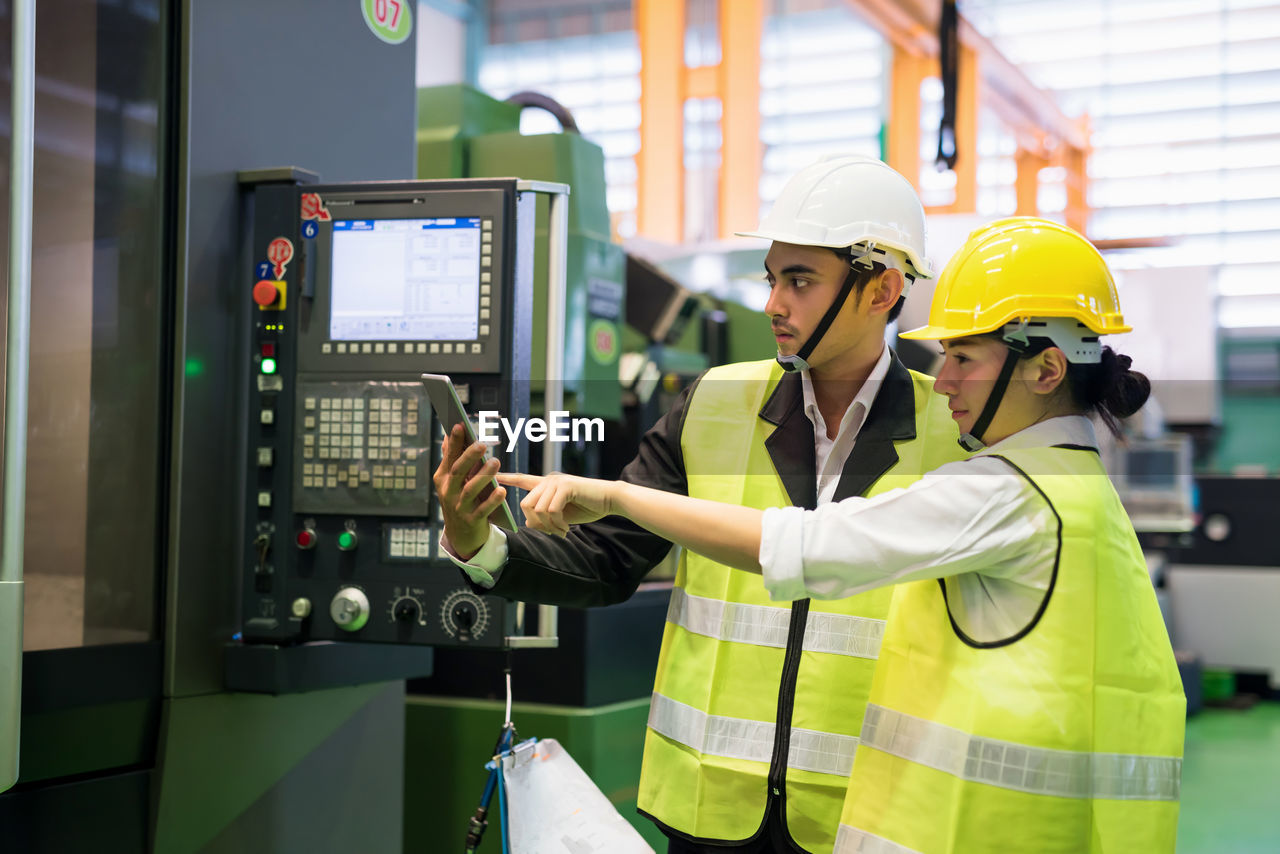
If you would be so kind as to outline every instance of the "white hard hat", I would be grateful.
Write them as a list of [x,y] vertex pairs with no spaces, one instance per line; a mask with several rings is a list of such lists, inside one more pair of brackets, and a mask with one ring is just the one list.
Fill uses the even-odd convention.
[[[862,244],[872,244],[876,250],[894,250],[888,258],[900,253],[909,267],[901,272],[923,278],[932,277],[925,251],[924,212],[914,188],[904,177],[880,160],[862,155],[829,155],[796,173],[786,184],[755,232],[738,232],[738,236],[753,237],[793,244],[845,249]],[[885,262],[878,251],[873,260]],[[898,267],[890,261],[886,266]]]

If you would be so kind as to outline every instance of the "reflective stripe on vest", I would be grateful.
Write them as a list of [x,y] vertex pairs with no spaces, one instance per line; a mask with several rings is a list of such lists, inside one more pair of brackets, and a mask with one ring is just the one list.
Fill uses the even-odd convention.
[[[773,754],[775,728],[774,723],[707,714],[693,707],[654,692],[652,696],[648,725],[654,731],[701,753],[768,764]],[[789,768],[847,777],[851,771],[858,738],[792,727],[788,760]]]
[[845,824],[840,824],[832,854],[922,854],[917,851],[884,838]]
[[1108,753],[1091,753],[1034,747],[970,734],[957,729],[869,703],[862,729],[861,737],[863,745],[952,775],[961,779],[1029,793],[1069,798],[1174,801],[1179,799],[1181,758]]
[[[791,615],[790,609],[760,605],[750,605],[688,594],[683,588],[675,587],[670,600],[667,621],[694,633],[720,640],[785,649],[787,644]],[[806,651],[835,654],[871,659],[878,657],[885,621],[843,614],[809,611],[802,648]]]

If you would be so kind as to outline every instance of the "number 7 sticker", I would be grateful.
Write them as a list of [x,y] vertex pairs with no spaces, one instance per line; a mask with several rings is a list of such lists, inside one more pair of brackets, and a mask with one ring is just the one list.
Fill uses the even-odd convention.
[[400,44],[407,40],[412,31],[412,0],[361,0],[361,6],[364,19],[372,33],[387,44]]

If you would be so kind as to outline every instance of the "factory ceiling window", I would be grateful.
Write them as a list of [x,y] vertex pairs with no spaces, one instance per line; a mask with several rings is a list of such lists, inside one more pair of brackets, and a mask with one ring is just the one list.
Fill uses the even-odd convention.
[[885,113],[885,88],[888,48],[880,34],[862,21],[843,0],[773,0],[765,22],[761,48],[760,134],[764,152],[760,181],[761,216],[766,212],[790,175],[827,153],[858,153],[882,157],[881,136]]
[[[1035,82],[1051,92],[1069,115],[1089,114],[1092,130],[1089,170],[1090,237],[1102,240],[1167,242],[1109,255],[1117,268],[1173,268],[1208,265],[1217,269],[1218,324],[1233,334],[1280,328],[1280,3],[1255,0],[961,0],[961,12]],[[1041,204],[1050,211],[1059,190],[1052,175],[1042,175]]]
[[[624,239],[636,234],[637,183],[636,154],[639,149],[640,103],[640,50],[633,27],[631,1],[573,2],[535,6],[510,0],[492,0],[489,10],[489,43],[482,48],[479,64],[479,87],[494,98],[505,98],[518,91],[533,90],[550,96],[570,110],[583,135],[603,148],[608,207],[616,234]],[[541,110],[525,110],[521,125],[523,133],[557,132],[560,127],[554,118]]]

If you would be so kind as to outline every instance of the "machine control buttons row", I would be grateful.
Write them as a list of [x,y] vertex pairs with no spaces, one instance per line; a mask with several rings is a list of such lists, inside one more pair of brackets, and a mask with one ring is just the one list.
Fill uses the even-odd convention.
[[[309,411],[314,410],[345,410],[356,411],[365,409],[365,400],[358,398],[334,398],[330,397],[320,398],[309,396],[304,398],[304,408]],[[370,408],[383,408],[380,401],[371,401],[371,403],[378,403],[378,407],[370,406]]]
[[[307,520],[295,536],[295,542],[299,550],[309,550],[314,549],[319,541],[319,537],[312,520]],[[358,545],[358,535],[352,522],[348,522],[346,528],[337,536],[336,541],[337,548],[341,551],[354,551]]]
[[[418,464],[428,450],[423,446],[421,404],[417,398],[383,397],[368,399],[344,397],[308,396],[303,398],[302,469],[301,487],[305,489],[356,489],[363,487],[396,492],[416,492],[422,480]],[[310,462],[316,460],[339,460],[344,462]]]
[[[387,447],[372,447],[366,448],[359,444],[343,445],[323,445],[313,448],[309,442],[303,449],[303,460],[319,459],[324,460],[381,460],[394,461],[399,459],[412,460],[417,459],[421,449],[411,448],[403,448],[399,445],[392,446],[391,443],[397,441],[398,437],[384,437],[378,442],[387,441]],[[307,435],[306,439],[313,438]]]
[[356,488],[366,484],[376,489],[401,491],[417,490],[417,466],[393,465],[374,465],[371,470],[355,464],[345,465],[334,463],[304,463],[303,488]]
[[409,527],[399,526],[387,526],[387,555],[391,558],[412,558],[417,559],[430,557],[430,531],[426,528],[418,526]]
[[[403,354],[446,354],[459,353],[483,354],[484,350],[482,342],[434,342],[430,343],[404,343]],[[353,355],[358,354],[398,354],[401,348],[395,343],[375,343],[353,344],[325,342],[321,346],[321,354]],[[481,302],[487,307],[481,309],[481,320],[489,320],[491,316],[490,297],[482,297]],[[488,336],[491,330],[489,325],[481,325],[479,335]]]

